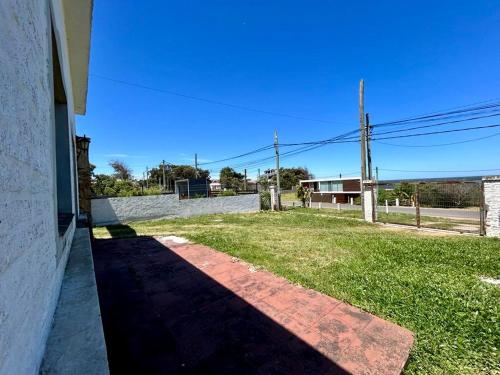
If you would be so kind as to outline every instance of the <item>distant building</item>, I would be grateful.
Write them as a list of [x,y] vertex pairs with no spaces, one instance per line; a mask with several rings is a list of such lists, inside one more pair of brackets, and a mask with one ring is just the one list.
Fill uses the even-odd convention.
[[222,186],[220,182],[221,181],[214,180],[216,181],[211,182],[209,186],[211,191],[220,191],[222,190]]
[[312,192],[311,199],[314,202],[341,203],[349,203],[351,198],[355,199],[361,196],[361,179],[358,177],[351,177],[349,178],[328,178],[318,179],[302,180],[298,183],[302,186],[310,188]]

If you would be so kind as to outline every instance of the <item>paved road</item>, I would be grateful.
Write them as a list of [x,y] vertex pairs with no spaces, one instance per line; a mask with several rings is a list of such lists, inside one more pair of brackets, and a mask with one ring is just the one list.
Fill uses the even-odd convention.
[[[478,208],[474,209],[441,208],[421,208],[421,216],[427,216],[445,218],[449,218],[469,220],[479,220],[480,216]],[[415,214],[415,207],[389,206],[389,212],[400,213]],[[340,204],[341,210],[360,210],[362,206],[358,205]],[[321,208],[337,208],[338,204],[325,203],[321,203]],[[283,202],[284,205],[291,206],[295,203],[295,206],[300,206],[300,202]],[[385,206],[378,206],[378,212],[385,212]],[[312,208],[318,208],[318,203],[313,201]]]

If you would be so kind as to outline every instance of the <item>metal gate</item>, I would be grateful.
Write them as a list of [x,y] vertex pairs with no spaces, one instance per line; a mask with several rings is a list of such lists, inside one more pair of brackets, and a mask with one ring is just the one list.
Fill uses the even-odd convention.
[[421,182],[411,181],[387,182],[381,181],[377,186],[377,222],[391,223],[438,229],[451,230],[461,232],[484,234],[484,198],[482,181],[471,181],[442,180]]

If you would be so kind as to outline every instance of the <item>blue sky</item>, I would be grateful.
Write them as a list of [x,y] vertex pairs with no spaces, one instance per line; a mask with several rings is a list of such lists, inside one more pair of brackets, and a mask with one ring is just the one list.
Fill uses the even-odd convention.
[[[358,82],[363,77],[365,81],[366,110],[374,123],[441,110],[500,97],[500,2],[496,1],[376,1],[155,1],[107,0],[95,2],[94,8],[87,115],[77,117],[77,132],[92,137],[91,158],[99,173],[109,173],[108,160],[123,159],[138,175],[163,159],[172,163],[193,164],[193,153],[198,153],[200,162],[216,160],[248,151],[272,143],[274,129],[278,130],[282,143],[324,139],[358,127]],[[381,178],[444,176],[495,173],[422,173],[389,171],[385,170],[471,170],[500,168],[498,153],[499,137],[491,137],[485,140],[445,147],[410,148],[373,143],[373,163],[381,168]],[[282,160],[282,166],[306,166],[317,176],[359,173],[359,145],[349,143],[332,145]],[[104,80],[98,76],[262,110],[327,121],[322,122],[275,116],[217,105]],[[391,143],[406,145],[427,145],[471,139],[497,133],[498,128],[478,131],[395,140]],[[272,150],[225,164],[236,164],[272,155]],[[499,119],[454,126],[500,123]],[[224,164],[210,165],[215,178]],[[257,168],[249,167],[249,175],[254,176]]]

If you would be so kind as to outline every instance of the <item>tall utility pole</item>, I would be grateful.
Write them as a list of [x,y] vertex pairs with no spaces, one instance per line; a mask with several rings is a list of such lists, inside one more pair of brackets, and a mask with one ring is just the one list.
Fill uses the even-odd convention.
[[369,113],[366,113],[365,117],[366,121],[366,125],[365,129],[366,135],[366,143],[367,163],[367,167],[368,179],[371,181],[373,176],[372,169],[371,144],[370,142],[371,140],[371,131],[369,119]]
[[363,183],[366,179],[366,140],[364,106],[364,81],[365,80],[361,79],[359,85],[359,110],[360,132],[361,158],[361,188],[360,186],[361,194],[361,204],[363,212],[365,212],[364,201],[364,185]]
[[166,191],[166,186],[165,169],[165,160],[162,160],[162,164],[163,180],[163,190]]
[[257,171],[257,179],[260,180],[260,167]]
[[371,131],[369,118],[369,114],[367,112],[365,116],[366,122],[365,132],[366,134],[366,146],[367,158],[368,178],[371,182],[370,186],[371,194],[372,208],[371,206],[372,218],[372,222],[376,222],[376,212],[377,204],[376,199],[378,199],[378,194],[376,198],[372,179],[373,179],[372,163],[371,148]]
[[195,177],[198,178],[198,166],[197,153],[195,153]]
[[148,188],[149,171],[149,170],[147,166],[146,167],[146,188]]
[[280,178],[280,173],[279,168],[280,170],[279,161],[279,150],[278,135],[277,130],[275,130],[274,135],[274,146],[275,150],[276,168],[276,172],[275,170],[277,181],[277,193],[278,197],[277,202],[277,209],[281,211],[281,199]]
[[247,169],[244,169],[244,191],[248,190],[247,189]]

